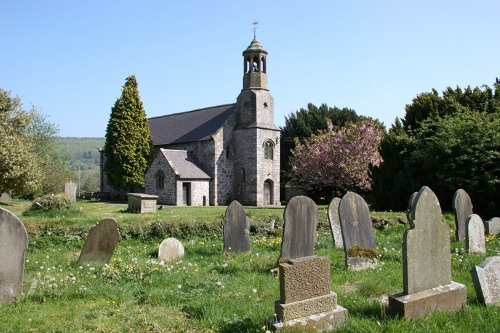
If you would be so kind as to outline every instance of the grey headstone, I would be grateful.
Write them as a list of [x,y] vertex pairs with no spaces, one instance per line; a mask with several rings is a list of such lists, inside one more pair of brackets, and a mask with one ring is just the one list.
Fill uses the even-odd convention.
[[466,251],[470,254],[478,253],[482,254],[486,254],[485,234],[485,230],[483,222],[479,215],[475,214],[471,214],[467,220],[466,225]]
[[4,202],[8,202],[12,200],[11,196],[8,193],[4,192],[3,192],[0,197],[0,201]]
[[175,259],[184,257],[184,248],[181,242],[174,238],[168,238],[163,240],[159,247],[158,256],[159,260],[169,261]]
[[226,211],[225,216],[222,222],[223,228],[224,248],[224,252],[249,252],[250,250],[249,230],[250,226],[250,221],[247,219],[245,211],[242,205],[237,201],[233,201],[228,207]]
[[343,197],[339,206],[339,212],[343,238],[344,246],[344,250],[346,258],[346,264],[349,269],[358,270],[375,267],[377,263],[377,259],[373,257],[351,255],[353,251],[359,253],[359,251],[354,251],[357,247],[365,253],[371,252],[376,255],[376,248],[370,213],[368,206],[363,198],[359,195],[353,192],[347,192]]
[[28,246],[28,236],[25,228],[21,221],[10,211],[0,208],[0,304],[10,304],[16,298],[22,295],[23,276],[25,259],[25,252]]
[[330,225],[330,229],[333,240],[334,246],[338,248],[343,248],[343,241],[341,228],[340,221],[339,210],[339,206],[341,199],[337,197],[330,202],[328,209],[328,217]]
[[402,250],[403,254],[403,288],[405,294],[410,294],[444,285],[450,284],[451,280],[451,264],[449,226],[443,222],[442,218],[440,205],[438,199],[432,190],[425,186],[418,192],[414,205],[411,210],[410,229],[404,233]]
[[319,216],[318,209],[313,200],[305,196],[294,196],[289,202],[285,208],[284,217],[283,235],[279,262],[283,262],[287,260],[305,257],[313,255],[316,232]]
[[121,240],[116,221],[110,217],[102,220],[97,224],[91,228],[88,235],[85,243],[78,260],[79,263],[92,262],[98,261],[104,263],[109,263],[112,255],[117,244]]
[[464,241],[465,237],[465,231],[467,218],[473,213],[473,208],[471,200],[467,192],[462,189],[460,189],[455,192],[453,200],[453,208],[455,213],[456,235],[456,239],[459,241]]
[[415,201],[416,195],[417,197],[418,192],[414,192],[410,197],[408,204],[407,210],[406,213],[408,223],[410,223],[411,213],[411,209],[413,206]]
[[499,232],[500,234],[500,219],[499,217],[495,217],[487,221],[485,221],[485,233],[492,236],[497,235]]
[[77,188],[76,184],[71,181],[65,183],[65,194],[70,198],[72,202],[76,201],[76,194]]
[[478,300],[486,305],[500,305],[500,257],[498,256],[488,258],[479,265],[472,268],[471,275]]

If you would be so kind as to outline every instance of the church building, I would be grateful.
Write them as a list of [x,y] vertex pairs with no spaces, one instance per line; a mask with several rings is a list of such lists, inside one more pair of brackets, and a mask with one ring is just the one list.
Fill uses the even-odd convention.
[[227,205],[233,200],[238,200],[242,205],[257,206],[280,205],[280,130],[274,123],[274,100],[268,89],[267,70],[267,52],[255,38],[243,53],[243,87],[235,103],[208,107],[191,111],[150,118],[149,124],[155,149],[155,157],[145,176],[145,193],[159,196],[158,203],[170,205]]

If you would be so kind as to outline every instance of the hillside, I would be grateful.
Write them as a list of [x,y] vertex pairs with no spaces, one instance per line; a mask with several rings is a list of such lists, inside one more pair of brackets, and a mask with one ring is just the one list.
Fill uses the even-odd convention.
[[90,170],[99,166],[100,156],[98,149],[104,147],[105,138],[88,138],[66,137],[62,137],[57,139],[57,140],[61,147],[61,153],[67,161],[69,169],[77,172],[79,165],[82,170]]

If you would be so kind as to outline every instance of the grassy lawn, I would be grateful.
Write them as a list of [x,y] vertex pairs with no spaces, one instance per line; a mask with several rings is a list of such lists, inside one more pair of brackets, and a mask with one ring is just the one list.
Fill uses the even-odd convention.
[[[25,224],[29,234],[29,247],[26,255],[24,297],[11,306],[0,306],[0,332],[264,332],[264,319],[274,314],[274,302],[279,299],[279,281],[270,271],[275,268],[281,244],[281,233],[268,230],[269,223],[274,220],[277,227],[283,226],[283,209],[248,208],[246,213],[252,221],[251,240],[252,253],[224,255],[221,223],[226,207],[167,207],[153,214],[135,214],[125,212],[126,206],[79,200],[71,211],[49,216],[23,216],[22,212],[29,206],[28,202],[14,201],[0,206],[15,213]],[[380,266],[374,270],[352,272],[345,269],[343,250],[334,248],[329,230],[325,206],[320,206],[320,221],[314,254],[331,257],[331,290],[338,294],[338,303],[349,310],[349,324],[339,332],[500,332],[499,308],[488,308],[478,303],[469,270],[490,256],[500,255],[500,239],[487,237],[487,256],[464,254],[464,244],[454,241],[453,214],[444,214],[445,221],[450,225],[452,268],[452,280],[467,285],[468,307],[456,313],[440,313],[417,320],[408,320],[390,316],[385,310],[384,300],[391,294],[402,291],[401,245],[403,233],[408,227],[397,221],[404,218],[404,213],[374,212],[372,216],[387,219],[390,223],[386,230],[374,229],[380,260]],[[89,228],[98,221],[110,216],[117,220],[123,239],[118,245],[109,265],[77,265],[77,259]],[[179,238],[185,247],[185,258],[172,262],[160,262],[157,258],[158,247],[163,238],[172,236]]]

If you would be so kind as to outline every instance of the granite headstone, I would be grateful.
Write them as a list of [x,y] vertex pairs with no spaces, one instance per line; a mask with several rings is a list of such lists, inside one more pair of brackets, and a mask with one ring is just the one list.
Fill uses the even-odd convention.
[[466,223],[467,219],[473,212],[473,206],[470,198],[466,191],[462,189],[460,189],[455,192],[453,199],[453,208],[455,213],[456,235],[456,239],[459,241],[465,241],[465,235]]
[[226,210],[224,218],[222,222],[223,230],[224,248],[224,252],[250,252],[250,242],[249,235],[250,223],[246,216],[245,210],[237,200],[231,202],[231,203]]
[[334,246],[338,248],[343,248],[343,243],[342,232],[340,222],[339,210],[339,206],[341,199],[336,196],[330,203],[328,207],[328,218],[330,225],[330,229],[333,241]]
[[95,262],[109,263],[109,262],[117,244],[121,239],[116,221],[110,217],[102,220],[91,228],[79,257],[78,263]]
[[470,254],[485,254],[486,252],[485,231],[484,224],[482,220],[479,215],[475,214],[471,214],[468,218],[466,222],[466,251]]

